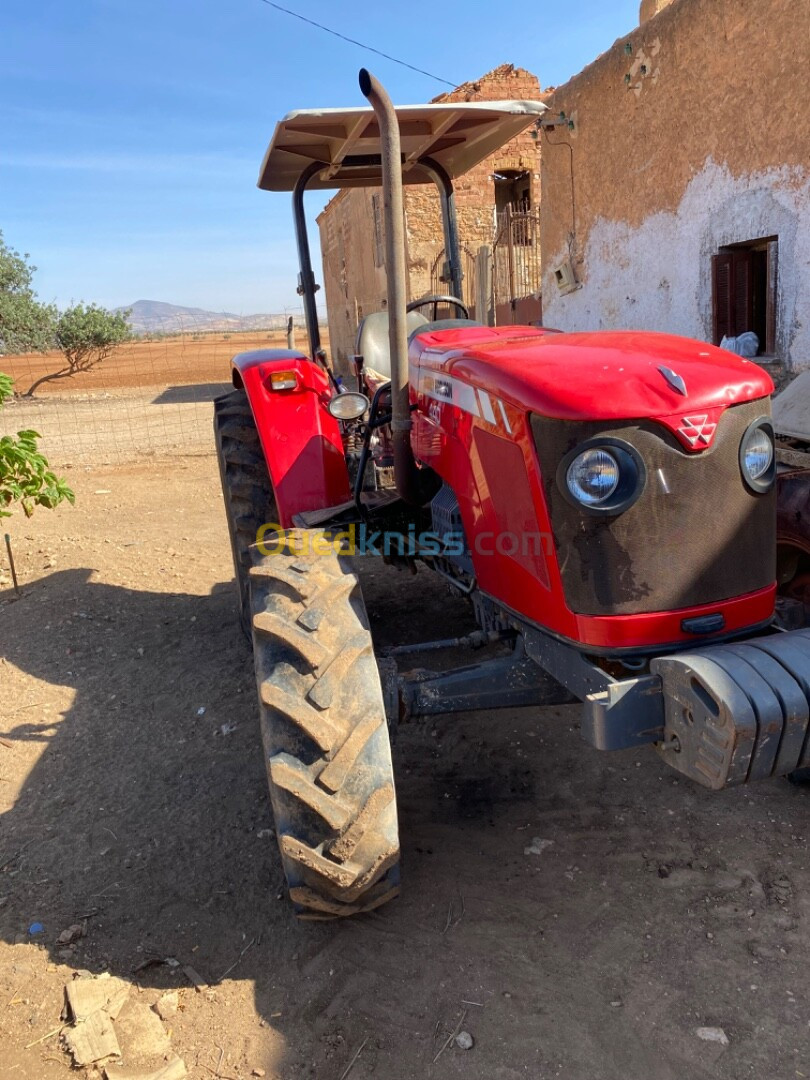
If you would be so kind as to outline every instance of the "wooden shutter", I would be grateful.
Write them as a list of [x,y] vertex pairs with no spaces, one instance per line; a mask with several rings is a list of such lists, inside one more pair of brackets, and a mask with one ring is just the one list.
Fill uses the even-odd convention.
[[776,322],[777,298],[778,248],[778,241],[774,240],[768,243],[767,250],[766,321],[766,340],[764,344],[764,352],[769,355],[776,355]]
[[715,345],[719,345],[724,336],[733,336],[733,298],[732,275],[732,256],[728,253],[722,253],[712,257],[713,330],[713,340]]
[[733,252],[732,259],[733,301],[733,335],[738,336],[754,329],[753,306],[753,253],[749,250],[738,250]]

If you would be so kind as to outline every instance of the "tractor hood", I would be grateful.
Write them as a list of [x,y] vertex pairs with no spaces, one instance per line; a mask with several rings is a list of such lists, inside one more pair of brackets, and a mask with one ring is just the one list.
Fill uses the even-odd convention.
[[413,334],[410,349],[411,361],[470,383],[523,410],[562,420],[608,420],[686,416],[769,396],[773,390],[772,378],[757,364],[703,342],[654,332],[615,332],[563,333],[535,327],[470,327]]

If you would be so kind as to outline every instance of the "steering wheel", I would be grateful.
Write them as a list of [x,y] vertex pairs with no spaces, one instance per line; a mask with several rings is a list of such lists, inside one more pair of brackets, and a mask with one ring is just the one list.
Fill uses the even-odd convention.
[[454,306],[462,313],[461,317],[465,319],[469,319],[469,311],[466,305],[456,297],[451,295],[432,294],[412,301],[406,306],[406,312],[410,312],[431,304],[433,305],[433,321],[436,321],[437,316],[438,306],[442,304],[448,304]]

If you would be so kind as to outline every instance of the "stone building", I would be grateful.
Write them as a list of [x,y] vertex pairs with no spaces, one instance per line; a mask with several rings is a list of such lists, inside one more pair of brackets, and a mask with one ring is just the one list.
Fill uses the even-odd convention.
[[[554,93],[547,102],[552,115],[572,120],[543,143],[541,224],[544,323],[561,329],[634,328],[668,331],[713,342],[753,330],[760,340],[760,360],[793,372],[810,365],[810,83],[810,3],[779,0],[643,0],[640,25]],[[548,141],[568,144],[550,149]]]
[[[353,353],[357,326],[363,315],[384,308],[386,295],[382,224],[382,197],[380,189],[345,189],[338,193],[318,216],[331,349],[340,370]],[[457,212],[465,273],[465,300],[473,301],[470,287],[474,273],[473,259],[480,245],[493,243],[496,212],[511,204],[535,209],[539,200],[539,147],[536,130],[530,128],[455,182]],[[412,298],[448,289],[440,280],[443,259],[443,240],[438,198],[433,185],[405,187],[406,253]],[[526,71],[505,63],[477,80],[438,97],[434,101],[538,100],[542,97],[537,77]]]

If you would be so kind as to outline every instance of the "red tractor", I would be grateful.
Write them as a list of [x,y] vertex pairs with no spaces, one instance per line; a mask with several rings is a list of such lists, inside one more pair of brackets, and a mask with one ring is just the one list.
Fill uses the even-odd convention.
[[[243,623],[252,636],[265,755],[278,839],[293,902],[302,918],[342,917],[377,908],[398,892],[398,830],[388,725],[405,717],[581,700],[583,738],[601,750],[652,745],[668,765],[714,790],[789,772],[810,762],[810,631],[780,629],[775,620],[776,572],[774,435],[770,415],[771,378],[756,364],[700,342],[654,333],[563,333],[531,326],[488,327],[470,320],[463,302],[453,180],[536,120],[545,108],[538,102],[449,103],[395,109],[375,78],[361,70],[360,86],[372,107],[292,112],[278,125],[262,166],[259,187],[292,192],[310,351],[263,350],[237,355],[231,364],[235,389],[215,404],[215,429]],[[303,208],[304,190],[383,185],[387,307],[361,321],[355,360],[356,389],[340,383],[320,346],[313,276]],[[401,673],[395,659],[415,649],[401,646],[377,662],[352,554],[366,552],[437,575],[469,601],[480,629],[466,638],[427,642],[418,648],[491,645],[487,659],[449,670]],[[436,183],[443,213],[449,294],[407,302],[402,183]],[[434,318],[448,304],[456,318]]]

